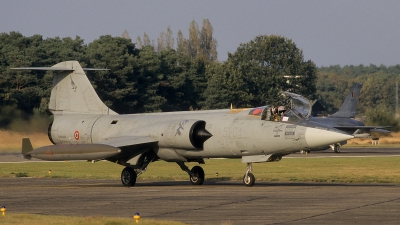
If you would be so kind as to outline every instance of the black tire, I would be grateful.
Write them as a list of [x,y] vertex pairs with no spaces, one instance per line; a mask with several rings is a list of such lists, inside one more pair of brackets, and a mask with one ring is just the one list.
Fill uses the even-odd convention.
[[203,184],[205,176],[204,171],[201,166],[194,166],[191,170],[191,172],[195,175],[190,177],[190,180],[193,185],[199,185]]
[[252,173],[248,173],[247,179],[246,180],[246,175],[244,175],[243,180],[243,184],[244,182],[245,186],[249,187],[253,186],[255,182],[255,178],[253,174]]
[[136,182],[137,176],[136,172],[131,168],[130,167],[126,167],[122,170],[121,175],[121,181],[124,186],[134,186]]
[[342,148],[338,145],[336,145],[335,148],[334,152],[336,153],[340,153],[340,148]]

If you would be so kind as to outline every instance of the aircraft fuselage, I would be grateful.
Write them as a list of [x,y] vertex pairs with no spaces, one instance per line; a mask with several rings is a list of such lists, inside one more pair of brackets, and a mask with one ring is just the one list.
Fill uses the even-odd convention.
[[[133,136],[137,137],[144,136],[150,136],[158,142],[158,148],[165,151],[175,151],[184,158],[242,157],[248,155],[256,155],[278,153],[286,154],[310,147],[305,140],[306,127],[296,125],[288,123],[260,120],[260,118],[248,115],[248,110],[243,111],[229,110],[215,110],[213,111],[200,111],[176,113],[162,113],[119,115],[86,115],[82,114],[72,115],[56,115],[51,128],[51,138],[55,144],[84,144],[99,143],[104,140],[121,136]],[[193,146],[190,142],[190,129],[195,121],[204,121],[206,130],[213,135],[205,141],[203,147]]]

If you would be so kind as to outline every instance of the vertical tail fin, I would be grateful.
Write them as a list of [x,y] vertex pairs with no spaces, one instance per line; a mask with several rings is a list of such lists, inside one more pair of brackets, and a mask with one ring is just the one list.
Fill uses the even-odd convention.
[[53,83],[49,105],[49,109],[53,114],[57,114],[61,111],[62,114],[71,114],[75,113],[84,114],[117,114],[111,110],[101,101],[80,65],[77,61],[67,61],[56,64],[51,68],[67,68],[70,70],[59,73],[54,76]]
[[354,118],[356,114],[357,100],[358,96],[360,95],[360,91],[362,87],[362,84],[360,83],[355,83],[352,87],[344,102],[341,107],[339,111],[330,116],[330,117],[343,118]]
[[54,75],[52,88],[49,105],[49,110],[54,114],[117,114],[106,106],[99,98],[83,70],[102,70],[100,69],[90,69],[82,68],[78,61],[66,61],[57,64],[51,67],[39,67],[17,68],[13,68],[15,69],[46,70],[61,71]]
[[33,150],[33,148],[29,138],[23,138],[22,141],[22,154],[25,159],[31,159],[31,155],[29,154],[28,153]]

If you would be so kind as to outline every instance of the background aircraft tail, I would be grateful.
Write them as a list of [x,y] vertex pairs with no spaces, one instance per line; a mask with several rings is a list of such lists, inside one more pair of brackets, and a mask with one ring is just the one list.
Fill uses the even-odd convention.
[[355,83],[352,87],[344,102],[341,107],[339,111],[330,116],[330,117],[341,118],[355,118],[356,112],[357,103],[357,99],[360,94],[360,91],[362,87],[362,84],[360,83]]
[[16,69],[41,70],[45,70],[60,71],[54,75],[49,105],[49,110],[54,114],[117,114],[106,106],[99,98],[83,70],[105,70],[103,69],[98,69],[82,68],[78,61],[66,61],[57,64],[51,67],[39,67],[15,68]]

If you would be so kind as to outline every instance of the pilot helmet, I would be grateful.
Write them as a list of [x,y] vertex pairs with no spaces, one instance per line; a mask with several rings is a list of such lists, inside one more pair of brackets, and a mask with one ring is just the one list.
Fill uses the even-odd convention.
[[278,109],[279,112],[286,111],[286,110],[285,106],[279,106]]

